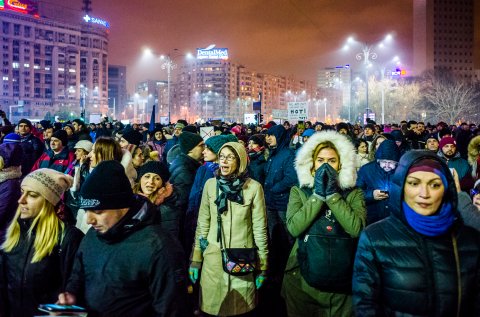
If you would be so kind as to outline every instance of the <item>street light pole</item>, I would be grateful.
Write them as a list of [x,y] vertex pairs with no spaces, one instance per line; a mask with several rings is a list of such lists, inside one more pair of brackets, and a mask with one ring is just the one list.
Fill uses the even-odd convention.
[[168,123],[170,123],[171,117],[171,109],[170,90],[171,76],[171,72],[176,66],[176,65],[171,58],[170,55],[166,55],[168,56],[162,56],[162,59],[165,59],[161,67],[167,70],[167,98],[168,118]]
[[356,56],[357,61],[361,61],[363,58],[363,63],[365,68],[366,80],[366,119],[370,118],[369,117],[369,89],[368,80],[369,82],[368,75],[368,68],[370,65],[370,60],[374,60],[378,57],[377,53],[373,52],[373,47],[366,44],[364,44],[362,51],[362,53],[358,53]]
[[324,123],[326,123],[327,117],[327,98],[324,98]]

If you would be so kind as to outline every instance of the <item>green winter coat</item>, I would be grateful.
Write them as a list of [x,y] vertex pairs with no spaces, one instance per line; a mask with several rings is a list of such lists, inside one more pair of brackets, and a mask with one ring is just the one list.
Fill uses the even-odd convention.
[[[354,238],[359,236],[366,223],[366,208],[363,191],[354,187],[356,178],[355,153],[353,146],[344,136],[332,131],[328,131],[315,134],[304,144],[297,154],[295,166],[301,187],[295,186],[291,189],[287,212],[287,229],[294,238],[301,237],[318,217],[322,210],[329,209],[347,234]],[[310,286],[301,275],[297,258],[298,242],[297,238],[290,254],[286,267],[282,288],[282,295],[286,301],[289,316],[352,316],[352,308],[351,295],[325,292]],[[338,176],[338,186],[349,193],[344,198],[339,192],[327,197],[324,202],[318,195],[312,193],[314,181],[312,174],[313,159],[312,154],[317,146],[326,140],[333,142],[339,154],[341,167]]]
[[[215,202],[217,195],[217,181],[215,177],[206,182],[202,197],[195,239],[195,244],[192,257],[192,262],[203,262],[200,281],[200,309],[210,315],[229,316],[247,313],[256,307],[256,298],[255,277],[253,273],[243,276],[233,276],[223,272],[220,245],[217,241],[217,206]],[[250,178],[245,183],[243,189],[244,205],[228,201],[228,210],[222,214],[222,222],[224,242],[224,247],[241,248],[251,248],[256,246],[258,250],[259,270],[263,271],[267,270],[267,223],[265,201],[262,186]],[[208,239],[208,245],[203,254],[200,248],[200,237]]]

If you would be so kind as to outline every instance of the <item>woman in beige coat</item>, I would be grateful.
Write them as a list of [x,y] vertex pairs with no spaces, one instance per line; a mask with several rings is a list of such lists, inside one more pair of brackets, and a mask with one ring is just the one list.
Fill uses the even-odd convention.
[[[239,142],[228,142],[219,151],[219,167],[216,177],[208,180],[205,185],[200,208],[191,265],[189,271],[190,280],[195,283],[201,269],[200,286],[200,309],[207,314],[218,316],[231,316],[249,313],[257,306],[257,290],[263,283],[267,266],[267,225],[266,210],[262,185],[247,176],[247,155],[245,149]],[[217,240],[217,214],[221,212],[223,245],[227,248],[257,248],[257,259],[256,272],[241,276],[233,276],[223,271],[220,244]]]

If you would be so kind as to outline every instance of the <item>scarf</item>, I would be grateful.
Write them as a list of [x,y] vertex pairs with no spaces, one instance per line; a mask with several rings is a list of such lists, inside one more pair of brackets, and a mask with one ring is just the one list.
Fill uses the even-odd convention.
[[434,237],[439,236],[446,233],[450,229],[453,224],[455,220],[455,216],[450,203],[443,203],[439,211],[435,215],[429,216],[424,216],[417,213],[405,202],[402,202],[403,209],[406,219],[408,223],[415,231],[419,233],[427,236]]
[[222,213],[227,210],[227,200],[240,204],[244,203],[242,188],[247,178],[246,175],[238,177],[234,179],[230,179],[219,176],[217,178],[217,197],[215,203],[218,207],[218,213]]

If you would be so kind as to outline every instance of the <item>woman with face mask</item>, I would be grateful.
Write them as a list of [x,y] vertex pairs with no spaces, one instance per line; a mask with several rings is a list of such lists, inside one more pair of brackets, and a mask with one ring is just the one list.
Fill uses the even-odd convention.
[[21,195],[18,201],[18,208],[14,217],[7,230],[6,239],[0,248],[0,316],[30,316],[39,315],[38,305],[56,302],[58,294],[63,291],[72,269],[73,261],[83,235],[77,228],[65,224],[57,216],[56,209],[62,195],[72,185],[72,178],[68,175],[49,169],[39,169],[25,176],[21,184]]
[[353,281],[353,296],[354,308],[356,316],[480,316],[479,301],[480,291],[478,287],[480,263],[480,233],[472,228],[465,226],[457,209],[457,191],[453,177],[446,164],[435,154],[424,150],[408,152],[402,156],[393,178],[390,196],[391,214],[388,218],[367,227],[360,237],[355,261]]
[[291,191],[287,211],[287,227],[290,233],[296,240],[288,260],[283,280],[282,295],[286,302],[288,316],[352,316],[351,281],[357,239],[366,222],[366,208],[362,190],[355,187],[356,171],[357,164],[355,148],[347,136],[333,131],[315,133],[300,149],[296,157],[295,167],[299,181],[299,186],[294,186]]
[[[208,180],[203,191],[189,273],[190,280],[195,284],[201,269],[200,288],[200,310],[210,315],[219,316],[230,316],[246,314],[251,314],[257,303],[257,289],[261,287],[265,279],[265,272],[267,268],[267,223],[265,202],[262,187],[259,183],[248,177],[247,168],[248,159],[244,146],[237,142],[228,142],[221,147],[218,157],[219,167],[214,177]],[[228,248],[257,248],[256,253],[257,260],[254,266],[256,270],[241,276],[233,275],[225,270],[221,246]]]

